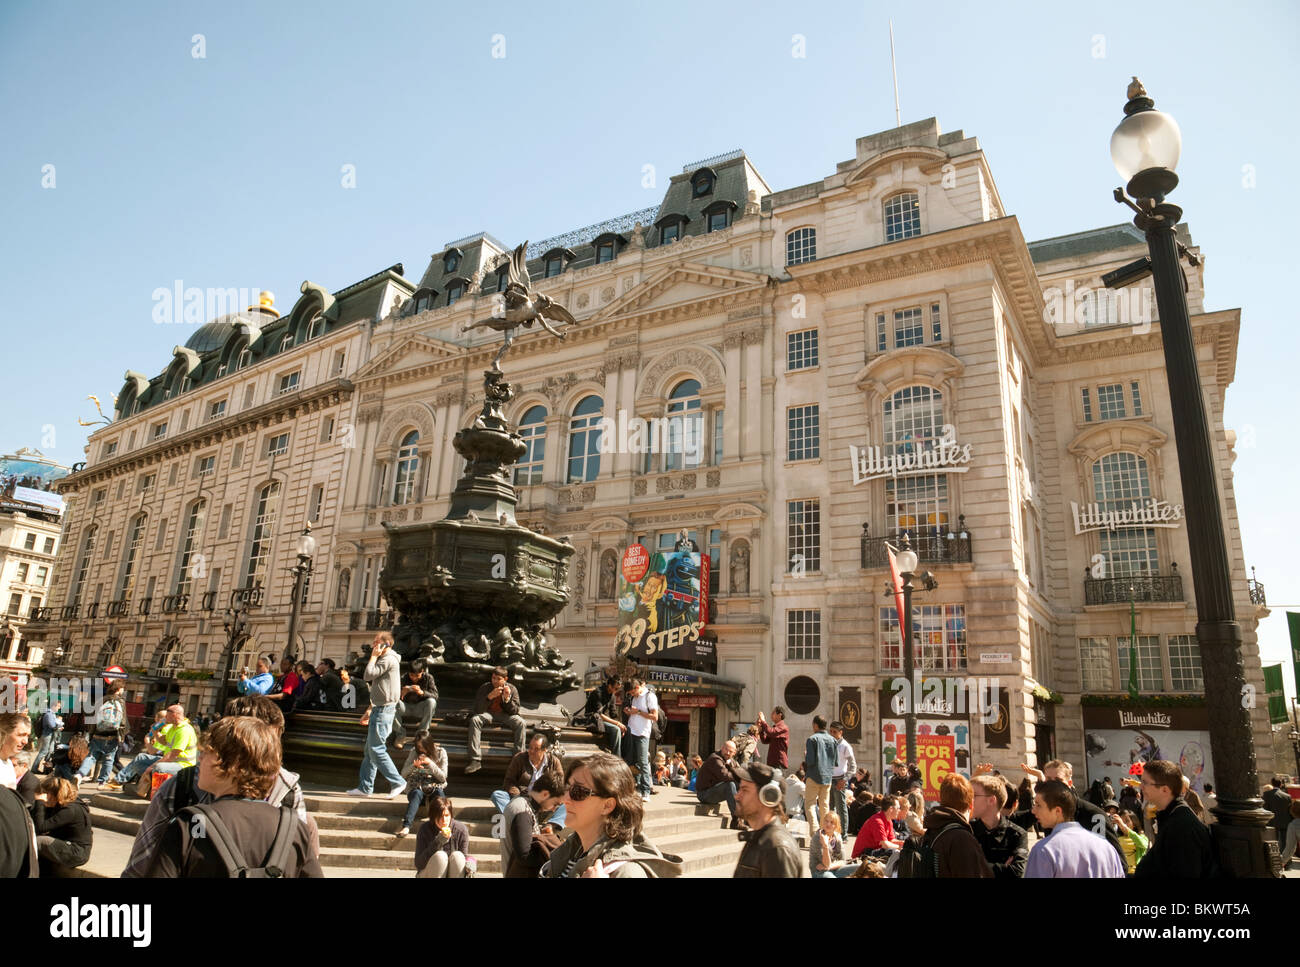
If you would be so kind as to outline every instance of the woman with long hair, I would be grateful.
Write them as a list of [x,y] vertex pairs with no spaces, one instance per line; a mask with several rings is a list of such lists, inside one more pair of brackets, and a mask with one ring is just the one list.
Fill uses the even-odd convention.
[[444,796],[447,782],[448,762],[447,753],[432,737],[428,730],[418,734],[400,773],[407,783],[406,790],[408,805],[402,824],[396,835],[400,839],[408,834],[422,804]]
[[88,806],[78,799],[75,785],[66,779],[48,775],[41,783],[31,811],[37,839],[38,854],[42,864],[51,863],[73,868],[82,866],[89,860],[92,841],[91,821]]
[[415,864],[418,878],[459,878],[472,875],[474,862],[468,856],[469,840],[467,826],[454,819],[452,802],[448,798],[436,797],[430,800],[428,810],[428,820],[420,829],[416,841]]
[[606,753],[597,753],[571,763],[566,772],[565,827],[574,831],[553,853],[539,875],[549,878],[607,877],[616,878],[678,877],[684,872],[681,857],[663,853],[642,837],[644,803],[636,788],[634,775],[626,763]]

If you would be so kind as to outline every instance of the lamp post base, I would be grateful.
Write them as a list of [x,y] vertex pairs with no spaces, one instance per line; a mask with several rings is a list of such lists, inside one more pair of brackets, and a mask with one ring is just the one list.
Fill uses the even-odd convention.
[[1279,845],[1271,839],[1272,832],[1268,826],[1273,814],[1264,808],[1262,799],[1228,800],[1220,798],[1217,806],[1211,810],[1218,821],[1210,826],[1220,867],[1228,875],[1235,878],[1276,878],[1282,875]]

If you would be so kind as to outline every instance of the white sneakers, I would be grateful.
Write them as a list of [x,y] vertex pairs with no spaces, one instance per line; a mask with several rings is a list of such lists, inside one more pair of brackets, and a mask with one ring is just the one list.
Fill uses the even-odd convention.
[[392,799],[396,799],[403,795],[408,787],[407,783],[403,782],[401,785],[390,790],[387,795],[387,798]]
[[362,791],[358,788],[354,788],[347,791],[346,795],[356,798],[368,798],[371,794]]

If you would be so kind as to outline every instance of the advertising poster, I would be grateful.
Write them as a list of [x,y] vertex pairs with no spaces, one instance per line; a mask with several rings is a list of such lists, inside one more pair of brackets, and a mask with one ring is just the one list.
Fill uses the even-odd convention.
[[1205,783],[1214,783],[1207,715],[1205,707],[1178,707],[1157,709],[1088,707],[1084,706],[1085,750],[1088,783],[1109,777],[1117,789],[1121,777],[1140,772],[1135,767],[1156,759],[1168,759],[1178,764],[1191,783],[1191,789],[1203,796]]
[[[917,707],[917,764],[924,781],[924,795],[927,801],[938,801],[938,786],[947,774],[954,771],[969,776],[972,765],[970,715],[960,702],[954,700],[958,690],[954,688],[922,698]],[[895,757],[906,758],[903,696],[897,691],[887,688],[880,691],[881,739],[881,776],[887,777]]]
[[[927,802],[939,800],[939,788],[945,778],[954,771],[963,771],[956,768],[956,737],[952,734],[939,735],[932,732],[922,733],[918,724],[916,761],[923,780],[923,796]],[[906,744],[904,740],[904,725],[900,722],[896,735],[897,743],[895,753],[897,757],[906,759]]]
[[616,654],[640,660],[661,657],[691,659],[694,655],[694,646],[707,619],[708,557],[690,549],[651,553],[638,543],[624,551],[619,582],[619,626],[616,639]]

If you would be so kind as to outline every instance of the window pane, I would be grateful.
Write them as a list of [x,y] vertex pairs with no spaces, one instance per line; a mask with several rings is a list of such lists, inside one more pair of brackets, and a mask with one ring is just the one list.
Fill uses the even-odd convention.
[[787,461],[815,459],[820,457],[819,434],[819,404],[804,405],[787,409]]
[[820,571],[820,508],[818,499],[791,500],[787,504],[787,535],[788,541],[787,570],[792,573]]
[[818,329],[809,329],[787,334],[787,370],[792,371],[819,366]]
[[[1103,511],[1128,511],[1133,502],[1140,502],[1151,496],[1146,460],[1130,452],[1105,454],[1093,466],[1093,481],[1094,499]],[[1100,548],[1106,559],[1108,575],[1114,577],[1160,573],[1155,529],[1130,527],[1100,532]]]
[[1097,394],[1100,419],[1104,420],[1115,419],[1121,419],[1126,416],[1124,395],[1122,384],[1099,385]]
[[1169,656],[1171,687],[1174,691],[1199,693],[1204,691],[1204,684],[1198,638],[1192,635],[1169,636]]
[[[1163,671],[1159,645],[1159,637],[1155,635],[1138,635],[1137,640],[1138,680],[1139,691],[1164,691]],[[1129,662],[1130,640],[1128,636],[1117,637],[1118,660],[1120,683],[1122,687],[1126,687],[1129,679]]]
[[541,482],[543,477],[543,467],[545,455],[545,421],[547,414],[545,407],[533,406],[522,416],[518,431],[524,441],[526,449],[515,467],[514,480],[516,484],[527,485]]
[[799,228],[787,234],[787,265],[795,265],[814,260],[816,256],[816,237],[814,228]]
[[895,348],[899,348],[924,344],[924,331],[922,313],[920,306],[894,311],[894,324]]
[[820,610],[791,610],[786,612],[787,616],[786,638],[787,642],[787,660],[820,660]]
[[[967,668],[967,643],[966,620],[964,605],[913,605],[913,658],[917,671],[961,671]],[[879,608],[880,634],[880,667],[882,672],[901,672],[900,629],[896,607]]]
[[570,422],[569,456],[567,481],[571,483],[596,480],[601,465],[599,449],[601,435],[600,422],[603,403],[599,396],[588,396],[579,403]]
[[1088,692],[1098,692],[1107,691],[1113,688],[1111,673],[1110,648],[1109,641],[1106,637],[1084,637],[1079,639],[1080,657],[1083,691]]
[[886,201],[884,210],[885,240],[889,242],[913,237],[921,234],[919,212],[919,198],[916,192],[906,192],[895,195]]

